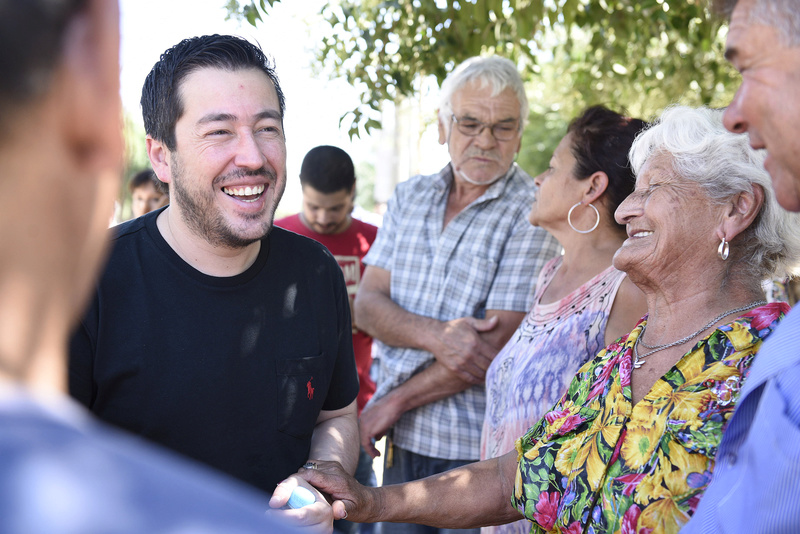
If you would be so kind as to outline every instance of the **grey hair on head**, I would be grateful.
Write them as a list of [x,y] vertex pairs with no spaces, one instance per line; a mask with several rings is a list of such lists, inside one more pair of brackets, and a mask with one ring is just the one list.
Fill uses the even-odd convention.
[[447,77],[442,84],[440,95],[439,117],[443,124],[449,125],[452,111],[452,98],[455,92],[471,82],[477,82],[481,88],[491,84],[493,97],[510,87],[520,103],[521,128],[525,127],[528,117],[529,105],[524,85],[518,70],[514,63],[508,59],[498,56],[480,57],[476,56],[468,59],[457,66]]
[[[800,46],[800,7],[797,0],[755,0],[749,14],[749,22],[773,27],[778,30],[784,43],[790,47]],[[712,0],[713,10],[729,19],[740,0]]]
[[759,280],[784,277],[795,272],[800,261],[800,215],[783,210],[777,203],[769,175],[764,168],[765,151],[750,148],[748,136],[727,131],[722,122],[723,110],[680,106],[673,106],[666,109],[655,124],[640,134],[631,146],[630,159],[634,173],[638,176],[644,164],[654,156],[665,154],[671,158],[672,168],[679,177],[697,183],[712,202],[724,204],[738,194],[752,191],[756,185],[764,190],[764,203],[753,224],[731,242],[731,258],[737,269]]

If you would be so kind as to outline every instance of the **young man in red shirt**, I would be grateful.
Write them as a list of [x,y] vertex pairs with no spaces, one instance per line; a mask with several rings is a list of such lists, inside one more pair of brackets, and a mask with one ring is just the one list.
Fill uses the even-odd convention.
[[[311,149],[306,155],[302,163],[300,175],[303,197],[303,208],[300,213],[275,221],[275,225],[315,240],[324,245],[333,255],[342,269],[350,300],[353,331],[353,345],[360,386],[357,402],[359,415],[375,390],[375,384],[370,377],[372,338],[358,329],[358,321],[353,312],[353,303],[365,266],[362,261],[376,237],[377,227],[352,217],[355,192],[355,174],[353,162],[348,154],[342,149],[332,146],[323,145]],[[363,484],[375,485],[371,458],[362,449],[355,477]],[[354,533],[358,525],[337,520],[333,526],[336,532]]]

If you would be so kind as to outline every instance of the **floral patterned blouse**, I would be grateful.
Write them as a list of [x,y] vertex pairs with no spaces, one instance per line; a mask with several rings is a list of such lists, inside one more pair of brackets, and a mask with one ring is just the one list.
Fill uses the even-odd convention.
[[645,317],[628,336],[610,345],[580,369],[561,401],[516,443],[519,461],[512,504],[533,522],[531,533],[677,533],[694,512],[710,479],[721,435],[733,411],[755,353],[790,308],[786,303],[772,303],[756,308],[708,335],[677,362],[634,407],[631,403],[632,348],[647,321]]
[[499,457],[514,449],[516,440],[541,418],[564,394],[578,369],[593,358],[606,346],[605,332],[610,312],[618,290],[626,275],[610,266],[560,300],[546,304],[539,302],[560,268],[564,257],[559,256],[546,264],[539,276],[532,309],[522,321],[515,333],[493,360],[486,373],[487,408],[481,438],[481,459]]

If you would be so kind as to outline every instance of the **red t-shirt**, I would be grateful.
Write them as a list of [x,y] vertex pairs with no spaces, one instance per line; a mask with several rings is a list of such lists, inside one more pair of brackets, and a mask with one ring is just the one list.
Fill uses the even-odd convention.
[[[352,304],[365,268],[361,260],[367,253],[377,234],[377,227],[354,218],[347,230],[338,234],[319,234],[306,227],[300,219],[301,215],[297,214],[275,221],[276,226],[313,239],[324,245],[334,256],[343,272],[352,310]],[[353,334],[353,345],[360,386],[357,403],[359,413],[372,396],[376,387],[370,376],[370,369],[372,362],[372,338],[363,332],[356,330]]]

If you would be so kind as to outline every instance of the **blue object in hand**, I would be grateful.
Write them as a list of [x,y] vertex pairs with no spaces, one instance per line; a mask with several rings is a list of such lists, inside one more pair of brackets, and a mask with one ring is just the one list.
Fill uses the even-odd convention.
[[287,508],[296,509],[312,504],[316,501],[315,497],[311,491],[301,486],[294,487],[294,489],[287,503]]

